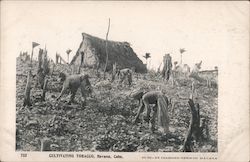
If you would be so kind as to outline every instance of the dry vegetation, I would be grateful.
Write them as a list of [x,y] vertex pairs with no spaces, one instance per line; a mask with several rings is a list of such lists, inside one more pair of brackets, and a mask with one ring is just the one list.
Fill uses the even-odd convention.
[[[120,85],[116,81],[111,84],[109,81],[100,80],[94,76],[92,70],[83,71],[92,75],[91,82],[95,92],[92,97],[88,98],[86,107],[80,107],[80,93],[76,95],[77,104],[68,105],[69,95],[64,95],[60,101],[56,101],[56,97],[59,95],[62,85],[58,80],[59,71],[63,71],[71,73],[67,65],[56,65],[53,76],[48,76],[48,91],[46,94],[45,101],[41,101],[42,93],[40,87],[35,87],[36,77],[32,78],[31,100],[32,106],[28,107],[23,107],[23,101],[28,69],[28,64],[22,63],[17,58],[16,85],[16,149],[24,151],[41,151],[41,145],[45,145],[50,146],[48,150],[57,151],[119,151],[128,152],[139,151],[162,152],[166,151],[171,152],[177,152],[182,151],[183,142],[187,132],[191,114],[188,103],[188,99],[191,92],[191,79],[183,77],[177,79],[178,83],[175,87],[163,81],[160,76],[153,72],[133,78],[133,83],[131,87]],[[140,89],[151,90],[162,89],[173,102],[173,106],[170,110],[170,118],[171,116],[170,127],[171,134],[168,138],[164,138],[158,133],[151,133],[148,124],[144,122],[133,124],[132,122],[136,114],[139,104],[137,100],[132,99],[129,94],[136,89]],[[194,100],[200,104],[200,116],[208,118],[208,123],[209,137],[207,141],[194,144],[195,151],[208,152],[217,152],[217,131],[218,87],[207,88],[204,83],[197,85],[197,98]],[[32,74],[36,74],[36,68],[32,68]]]

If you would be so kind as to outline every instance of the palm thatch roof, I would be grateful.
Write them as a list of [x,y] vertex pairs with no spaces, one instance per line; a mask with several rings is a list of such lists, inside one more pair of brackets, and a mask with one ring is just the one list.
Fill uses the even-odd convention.
[[[81,60],[83,60],[83,66],[95,67],[98,63],[100,66],[100,68],[103,68],[105,64],[106,60],[106,40],[84,33],[82,33],[83,40],[82,41],[77,51],[70,64],[80,64]],[[109,58],[107,69],[110,70],[112,69],[112,65],[116,62],[119,67],[122,68],[128,68],[135,67],[136,71],[139,72],[146,72],[146,67],[133,50],[128,42],[107,41],[107,46]],[[83,58],[80,57],[83,52],[84,54]]]

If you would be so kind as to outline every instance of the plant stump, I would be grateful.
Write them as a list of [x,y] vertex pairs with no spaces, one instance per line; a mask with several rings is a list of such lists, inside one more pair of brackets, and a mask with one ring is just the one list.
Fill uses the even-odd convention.
[[196,141],[200,141],[201,137],[200,120],[200,109],[199,104],[194,104],[193,100],[191,99],[190,98],[188,102],[191,110],[191,117],[189,126],[187,135],[186,136],[183,147],[183,152],[193,152],[193,145],[192,141],[194,140]]
[[32,73],[31,75],[31,70],[30,70],[27,77],[27,81],[25,89],[25,95],[24,99],[23,106],[31,106],[32,105],[30,99],[31,84],[31,79]]

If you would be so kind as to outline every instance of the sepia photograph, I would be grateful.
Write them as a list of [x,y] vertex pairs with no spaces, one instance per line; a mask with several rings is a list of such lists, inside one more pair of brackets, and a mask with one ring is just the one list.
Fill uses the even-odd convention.
[[[137,156],[138,161],[157,160],[213,160],[224,159],[229,160],[230,150],[236,154],[243,148],[231,146],[236,150],[227,147],[238,137],[242,137],[242,142],[236,142],[238,146],[245,145],[240,161],[249,161],[249,154],[244,153],[249,149],[249,114],[249,30],[249,2],[218,2],[150,1],[116,1],[2,1],[1,6],[1,86],[1,101],[4,107],[2,121],[4,130],[11,129],[11,142],[1,139],[4,144],[10,146],[15,158],[30,158],[34,152],[39,156],[43,155],[50,160],[71,159],[125,160],[131,160],[133,156]],[[0,158],[6,152],[1,147]],[[3,133],[1,138],[6,136],[10,133]]]

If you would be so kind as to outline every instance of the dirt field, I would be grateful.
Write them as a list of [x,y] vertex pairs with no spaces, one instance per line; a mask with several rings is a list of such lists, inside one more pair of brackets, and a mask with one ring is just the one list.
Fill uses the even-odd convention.
[[[67,69],[66,65],[59,65],[55,67],[54,75],[48,77],[48,91],[46,94],[46,101],[41,101],[42,90],[35,86],[36,77],[32,78],[32,84],[31,97],[32,107],[23,107],[23,101],[25,88],[27,77],[28,65],[17,60],[16,83],[16,150],[29,151],[40,151],[42,143],[48,143],[53,151],[113,151],[132,152],[137,151],[148,152],[177,152],[182,151],[183,142],[187,132],[191,115],[188,103],[188,99],[191,93],[191,79],[187,78],[181,78],[177,79],[179,85],[173,86],[169,83],[164,82],[160,77],[152,73],[146,75],[133,78],[133,85],[130,87],[123,85],[119,85],[118,80],[111,84],[107,81],[99,80],[92,74],[91,83],[94,89],[93,97],[88,98],[86,107],[80,107],[80,92],[76,96],[77,103],[70,105],[66,104],[69,99],[69,94],[63,96],[60,101],[55,101],[61,90],[62,85],[58,80],[58,73],[63,69]],[[170,110],[170,128],[171,136],[165,140],[159,133],[151,133],[148,124],[142,121],[136,124],[132,123],[138,109],[139,105],[138,101],[133,99],[128,95],[136,89],[155,90],[163,90],[166,94],[175,104]],[[209,88],[204,84],[197,85],[197,97],[194,101],[200,104],[200,111],[201,117],[208,117],[209,140],[194,144],[195,151],[204,152],[217,152],[217,139],[218,134],[217,129],[218,113],[218,87],[213,87]],[[86,70],[85,73],[93,74],[92,70]],[[32,74],[36,74],[36,68],[32,68]]]

